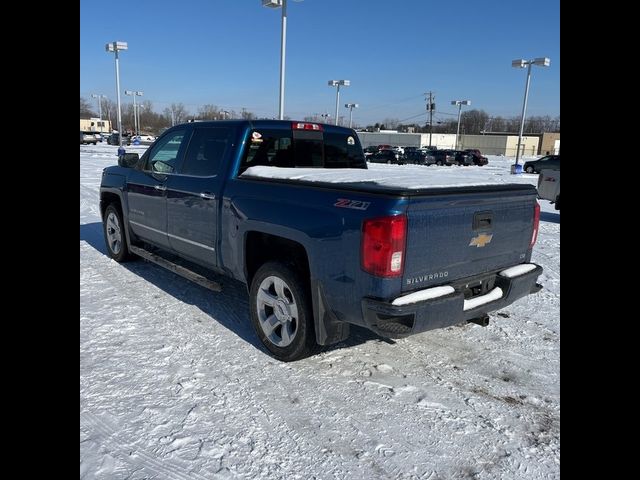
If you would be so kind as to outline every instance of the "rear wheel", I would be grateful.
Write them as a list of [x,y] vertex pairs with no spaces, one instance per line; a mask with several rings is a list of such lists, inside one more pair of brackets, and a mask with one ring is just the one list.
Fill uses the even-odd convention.
[[103,230],[109,256],[118,262],[124,262],[129,259],[131,255],[128,249],[123,226],[122,215],[119,208],[115,204],[111,204],[105,209],[103,224]]
[[308,356],[318,348],[316,341],[310,302],[306,285],[296,270],[280,262],[266,262],[260,267],[251,281],[250,296],[251,320],[257,335],[263,344],[274,357],[283,361],[294,361]]
[[558,195],[555,202],[555,210],[560,210],[560,195]]

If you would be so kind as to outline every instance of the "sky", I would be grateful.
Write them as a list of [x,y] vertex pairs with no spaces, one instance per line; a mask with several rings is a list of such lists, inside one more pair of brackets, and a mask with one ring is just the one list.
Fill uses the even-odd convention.
[[[493,116],[521,116],[527,73],[510,65],[513,59],[551,58],[550,68],[533,66],[526,115],[560,115],[560,0],[540,0],[534,3],[517,0],[453,0],[438,2],[431,0],[288,0],[285,94],[284,114],[293,119],[335,112],[336,89],[327,85],[328,80],[349,79],[352,85],[340,88],[340,115],[349,116],[344,103],[359,103],[353,114],[354,124],[365,125],[391,118],[406,123],[426,123],[425,92],[434,92],[436,107],[435,122],[456,119],[457,111],[451,100],[471,100],[469,109],[478,108]],[[106,42],[127,41],[129,50],[120,53],[120,90],[144,91],[143,100],[150,100],[158,113],[173,103],[183,103],[191,113],[206,103],[238,112],[245,108],[263,118],[278,118],[279,93],[281,10],[262,7],[261,0],[196,0],[176,1],[112,0],[108,6],[92,0],[80,0],[80,93],[97,111],[97,104],[90,94],[101,94],[116,100],[114,55],[105,51]],[[122,102],[130,103],[132,98],[122,95]],[[122,12],[116,21],[111,12]]]

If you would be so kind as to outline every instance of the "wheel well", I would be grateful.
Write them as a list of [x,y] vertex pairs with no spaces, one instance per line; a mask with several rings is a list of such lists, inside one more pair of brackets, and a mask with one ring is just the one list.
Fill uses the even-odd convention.
[[298,270],[302,278],[308,282],[310,275],[308,259],[306,251],[300,243],[284,238],[260,232],[248,232],[246,237],[245,248],[245,265],[247,284],[249,286],[255,273],[261,265],[268,261],[277,260],[289,265]]
[[115,203],[119,209],[122,214],[122,207],[120,203],[120,199],[117,194],[111,193],[101,193],[100,206],[101,216],[104,217],[104,213],[106,209],[110,204]]

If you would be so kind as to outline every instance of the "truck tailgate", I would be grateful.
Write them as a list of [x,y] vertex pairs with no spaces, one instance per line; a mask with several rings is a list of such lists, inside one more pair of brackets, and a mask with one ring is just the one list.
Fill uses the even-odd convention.
[[518,264],[527,260],[533,229],[534,206],[536,202],[535,188],[524,190],[520,189],[512,191],[483,192],[411,197],[407,212],[407,242],[402,291],[406,292],[452,282],[458,279],[476,275]]

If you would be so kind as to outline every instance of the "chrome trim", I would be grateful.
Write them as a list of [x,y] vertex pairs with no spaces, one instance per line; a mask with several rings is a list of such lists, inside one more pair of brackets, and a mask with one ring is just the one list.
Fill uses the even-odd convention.
[[154,232],[165,235],[167,234],[167,232],[156,229],[140,223],[135,221],[129,220],[129,223],[136,225],[140,227],[145,228]]
[[184,242],[212,251],[215,251],[215,248],[187,239],[173,234],[167,233],[168,236],[172,238],[177,239]]
[[215,248],[179,236],[147,226],[142,224],[138,222],[132,221],[131,220],[128,222],[155,232],[160,234],[167,235],[168,237],[176,239],[211,251],[215,252]]

